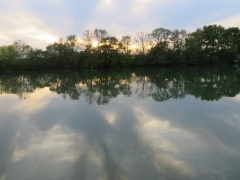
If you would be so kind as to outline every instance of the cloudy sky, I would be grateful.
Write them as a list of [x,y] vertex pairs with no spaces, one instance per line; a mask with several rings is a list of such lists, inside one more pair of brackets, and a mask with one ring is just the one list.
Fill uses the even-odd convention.
[[204,25],[213,24],[220,24],[226,27],[240,27],[240,0],[0,0],[0,45],[10,44],[15,40],[21,39],[32,46],[38,48],[42,48],[53,42],[61,37],[65,38],[67,35],[73,34],[80,37],[82,33],[85,29],[92,29],[99,28],[106,29],[112,35],[119,37],[123,35],[130,35],[134,36],[137,32],[142,31],[150,32],[154,29],[160,27],[171,29],[185,29],[191,32]]

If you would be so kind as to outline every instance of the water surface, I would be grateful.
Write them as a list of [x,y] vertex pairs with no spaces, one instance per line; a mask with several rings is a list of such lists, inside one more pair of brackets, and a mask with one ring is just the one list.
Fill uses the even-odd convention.
[[220,66],[218,67],[193,67],[185,68],[181,67],[116,70],[92,70],[84,71],[80,70],[62,71],[0,73],[0,80],[0,180],[39,180],[46,179],[57,180],[74,179],[89,180],[116,180],[203,179],[240,179],[240,68],[230,66]]

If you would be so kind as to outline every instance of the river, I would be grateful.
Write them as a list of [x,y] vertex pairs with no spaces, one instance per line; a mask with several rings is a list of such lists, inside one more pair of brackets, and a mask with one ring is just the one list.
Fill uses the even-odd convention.
[[118,70],[120,69],[86,70],[39,71],[31,72],[0,72],[0,180],[40,180],[44,179],[53,180],[95,180],[140,180],[179,179],[184,180],[191,179],[240,179],[240,68],[232,66],[200,67],[185,67],[141,68]]

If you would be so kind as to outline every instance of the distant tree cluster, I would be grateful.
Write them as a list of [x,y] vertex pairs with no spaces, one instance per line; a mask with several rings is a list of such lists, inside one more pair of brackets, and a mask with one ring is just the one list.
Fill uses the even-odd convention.
[[35,49],[20,40],[14,42],[13,44],[5,46],[0,46],[0,69],[5,70],[34,69],[58,69],[81,68],[98,68],[146,66],[173,65],[215,64],[232,63],[240,63],[240,31],[239,27],[225,28],[219,25],[209,25],[202,28],[198,28],[195,32],[189,33],[185,30],[170,30],[162,28],[154,29],[151,33],[143,32],[139,32],[133,39],[130,35],[123,36],[120,40],[109,34],[105,29],[86,30],[82,33],[81,40],[74,35],[68,35],[65,41],[61,38],[56,42],[47,46],[45,50],[39,49]]

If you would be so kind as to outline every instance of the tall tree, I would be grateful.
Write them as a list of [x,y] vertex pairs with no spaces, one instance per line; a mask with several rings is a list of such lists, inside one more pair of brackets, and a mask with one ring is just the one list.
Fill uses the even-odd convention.
[[80,50],[81,49],[79,41],[76,35],[71,35],[67,36],[65,44],[73,51],[75,51],[75,52]]
[[131,40],[131,36],[127,35],[128,36],[123,36],[119,44],[119,48],[122,50],[123,50],[124,53],[126,53],[130,51]]
[[150,43],[149,39],[150,40],[149,36],[147,32],[142,31],[138,33],[137,34],[135,38],[134,37],[135,42],[139,49],[140,53],[144,56],[147,52],[149,48],[150,44]]
[[168,41],[170,37],[171,31],[167,29],[161,28],[156,28],[158,29],[154,29],[152,32],[152,33],[149,34],[151,38],[155,43],[155,44],[159,44],[159,43]]
[[183,29],[179,30],[177,29],[171,32],[171,34],[170,41],[171,39],[172,47],[174,52],[177,52],[178,55],[180,55],[184,49],[185,45],[185,39],[186,39],[188,35],[186,30]]
[[171,31],[167,29],[162,28],[158,28],[151,31],[153,32],[149,34],[154,45],[154,49],[153,49],[155,57],[156,56],[161,56],[168,47],[169,42],[171,33]]
[[92,48],[94,37],[93,32],[89,30],[85,30],[82,34],[82,38],[81,36],[82,42],[80,42],[84,45],[86,50],[88,50]]
[[102,42],[105,38],[109,37],[109,36],[108,32],[104,29],[95,29],[93,33],[94,37],[94,38],[97,42],[98,43],[97,46],[98,48],[101,42],[102,44]]

